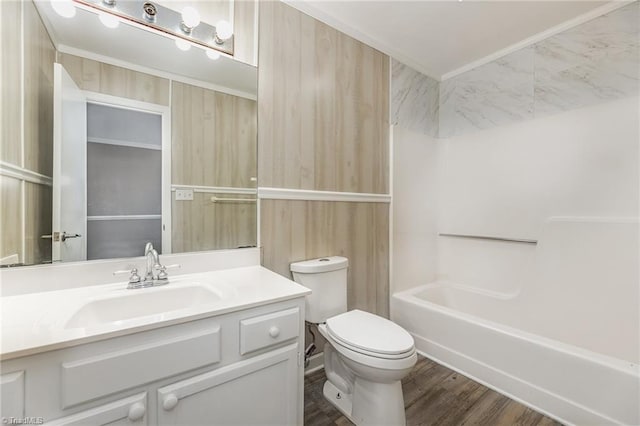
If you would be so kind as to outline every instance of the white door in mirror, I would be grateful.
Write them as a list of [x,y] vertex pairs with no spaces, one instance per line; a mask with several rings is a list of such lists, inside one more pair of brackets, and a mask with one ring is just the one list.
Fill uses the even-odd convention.
[[55,62],[54,67],[54,122],[53,189],[53,212],[52,257],[53,261],[78,261],[87,259],[86,238],[81,237],[86,234],[87,213],[86,186],[87,131],[86,126],[87,103],[85,96],[62,66]]

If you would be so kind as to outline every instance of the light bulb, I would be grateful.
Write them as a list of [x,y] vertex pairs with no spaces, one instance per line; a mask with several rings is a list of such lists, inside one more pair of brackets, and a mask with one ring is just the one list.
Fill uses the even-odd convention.
[[183,51],[187,51],[191,48],[191,44],[185,40],[181,39],[176,39],[175,43],[178,48]]
[[230,38],[233,34],[233,29],[230,23],[224,20],[220,20],[215,24],[216,36],[217,38],[224,41]]
[[100,14],[99,15],[99,19],[104,26],[108,28],[115,28],[119,26],[119,19],[115,16],[110,14],[102,13]]
[[199,25],[200,21],[200,15],[198,11],[194,8],[190,6],[188,6],[182,9],[182,20],[185,26],[191,29]]
[[76,9],[75,6],[71,0],[51,0],[52,7],[56,13],[63,17],[68,18],[74,17],[76,13]]
[[206,52],[207,57],[211,59],[211,60],[215,60],[219,59],[221,55],[220,54],[218,51],[210,49],[209,48]]

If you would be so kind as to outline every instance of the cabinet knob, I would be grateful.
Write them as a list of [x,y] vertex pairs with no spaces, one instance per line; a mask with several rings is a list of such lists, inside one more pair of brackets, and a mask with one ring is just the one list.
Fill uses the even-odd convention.
[[146,410],[145,406],[142,402],[137,402],[133,404],[130,407],[128,414],[128,418],[129,420],[134,422],[140,420],[144,417]]
[[178,403],[178,399],[176,395],[172,393],[171,393],[164,398],[163,402],[163,406],[164,410],[169,411],[175,408]]
[[276,326],[272,326],[269,330],[269,334],[272,338],[276,338],[279,336],[280,332],[279,328]]

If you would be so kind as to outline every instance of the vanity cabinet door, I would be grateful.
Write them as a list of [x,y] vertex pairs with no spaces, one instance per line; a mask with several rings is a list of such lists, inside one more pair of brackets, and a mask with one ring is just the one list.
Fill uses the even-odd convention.
[[147,410],[146,391],[139,394],[81,412],[46,423],[44,425],[53,426],[74,426],[88,425],[131,426],[138,426],[147,425]]
[[0,376],[0,412],[3,421],[12,417],[19,419],[24,417],[24,396],[25,392],[24,379],[25,376],[24,371],[19,371],[12,373],[4,374]]
[[302,397],[298,392],[298,343],[246,360],[158,389],[158,397],[157,418],[160,425],[278,425],[294,425],[297,421],[298,399]]

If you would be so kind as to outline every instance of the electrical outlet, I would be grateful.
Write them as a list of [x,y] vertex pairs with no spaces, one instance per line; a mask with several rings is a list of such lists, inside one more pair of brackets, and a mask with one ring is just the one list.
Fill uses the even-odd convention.
[[175,200],[178,201],[192,201],[194,198],[192,189],[176,189],[175,194]]

